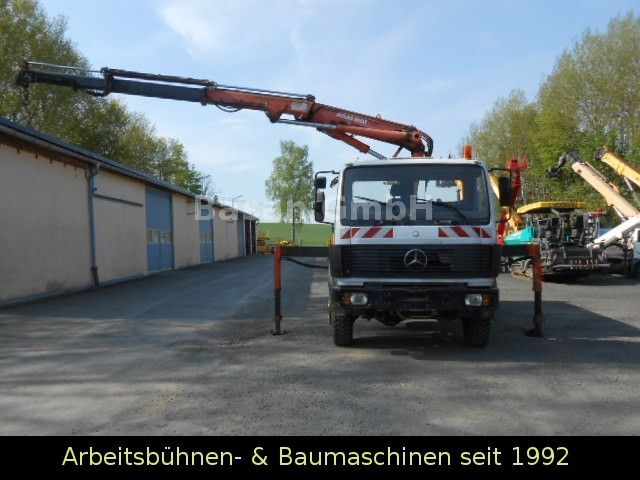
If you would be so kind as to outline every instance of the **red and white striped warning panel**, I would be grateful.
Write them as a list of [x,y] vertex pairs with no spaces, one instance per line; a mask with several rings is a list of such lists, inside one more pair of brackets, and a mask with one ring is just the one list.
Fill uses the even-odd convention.
[[492,238],[492,235],[489,230],[481,227],[455,226],[449,227],[438,227],[438,237],[443,238],[447,238],[451,237],[456,238]]
[[366,238],[364,239],[373,238],[394,238],[394,227],[353,227],[345,230],[340,239]]

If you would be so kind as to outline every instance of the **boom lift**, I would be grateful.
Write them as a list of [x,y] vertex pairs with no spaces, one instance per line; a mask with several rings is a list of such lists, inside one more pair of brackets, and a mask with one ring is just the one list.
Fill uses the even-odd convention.
[[[25,88],[35,82],[69,87],[97,96],[119,93],[178,100],[216,106],[225,111],[247,109],[263,111],[271,122],[312,127],[365,153],[373,155],[376,159],[349,163],[339,172],[317,172],[315,180],[315,220],[324,223],[326,177],[317,174],[330,173],[338,178],[328,186],[338,190],[331,247],[277,246],[274,253],[275,334],[282,334],[280,303],[281,279],[280,263],[283,258],[324,256],[329,258],[329,316],[335,345],[346,346],[353,342],[353,325],[356,318],[376,319],[390,326],[409,318],[462,319],[465,341],[469,346],[482,347],[488,342],[491,323],[499,305],[497,282],[501,255],[534,258],[534,328],[527,334],[542,337],[541,291],[542,287],[538,245],[503,246],[499,244],[496,228],[495,201],[490,193],[489,170],[484,162],[472,159],[471,148],[465,148],[464,158],[432,159],[433,142],[430,136],[415,127],[318,103],[313,96],[224,85],[205,80],[104,68],[98,72],[89,72],[70,67],[28,62],[19,73],[16,84]],[[497,179],[500,206],[512,207],[519,188],[519,176],[510,174]],[[398,146],[392,163],[356,137],[365,137]],[[404,148],[409,151],[409,157],[396,158]]]
[[639,170],[625,162],[621,157],[611,152],[607,151],[606,147],[600,147],[594,156],[594,160],[599,160],[613,168],[624,180],[632,194],[637,204],[640,204],[640,170]]
[[640,213],[637,208],[628,201],[625,197],[621,195],[617,186],[607,180],[608,179],[589,163],[582,160],[576,152],[565,152],[559,158],[556,166],[548,169],[546,174],[550,177],[556,177],[567,162],[571,164],[571,169],[579,175],[588,183],[601,194],[607,203],[607,205],[612,207],[617,214],[623,221]]
[[[576,152],[567,152],[560,156],[557,165],[548,170],[548,176],[552,177],[557,176],[561,169],[567,162],[571,163],[571,168],[600,193],[621,219],[622,223],[609,231],[593,239],[587,246],[593,252],[605,251],[607,260],[610,264],[612,273],[620,273],[631,276],[640,276],[640,210],[621,195],[618,188],[588,162],[583,161]],[[611,166],[622,175],[631,187],[636,181],[640,181],[637,171],[625,163],[618,157],[602,148],[596,152],[594,159],[603,161]]]

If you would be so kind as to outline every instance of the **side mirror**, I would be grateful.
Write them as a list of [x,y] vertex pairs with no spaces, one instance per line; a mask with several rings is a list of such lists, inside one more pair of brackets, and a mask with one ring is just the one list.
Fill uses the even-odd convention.
[[500,206],[507,207],[511,206],[511,199],[513,192],[511,185],[511,181],[509,177],[505,176],[498,177],[499,196],[499,200]]
[[325,195],[323,191],[317,191],[315,200],[314,205],[314,216],[316,222],[323,222],[325,217]]
[[321,189],[325,189],[326,187],[327,180],[326,177],[325,177],[320,176],[316,177],[314,182],[315,188],[316,190]]

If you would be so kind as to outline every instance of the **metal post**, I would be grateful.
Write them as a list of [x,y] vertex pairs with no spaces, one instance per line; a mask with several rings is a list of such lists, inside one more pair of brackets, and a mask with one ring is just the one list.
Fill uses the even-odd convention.
[[281,329],[281,323],[282,319],[281,310],[281,273],[282,245],[276,245],[274,253],[274,305],[275,309],[274,316],[274,323],[275,329],[271,331],[273,335],[281,335],[284,333]]
[[527,335],[533,337],[542,338],[543,336],[542,325],[544,321],[542,313],[542,262],[540,254],[540,247],[538,243],[529,244],[529,254],[533,260],[532,290],[534,291],[534,307],[533,328],[525,333]]

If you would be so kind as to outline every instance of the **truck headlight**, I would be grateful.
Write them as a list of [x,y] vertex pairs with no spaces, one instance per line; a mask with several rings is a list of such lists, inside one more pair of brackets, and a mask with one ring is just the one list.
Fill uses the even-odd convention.
[[368,303],[368,297],[366,293],[352,293],[350,296],[350,302],[352,305],[356,305],[360,306],[365,305]]
[[481,294],[477,294],[473,293],[475,294],[466,294],[464,300],[466,306],[471,306],[475,307],[482,306],[483,302],[483,295]]

